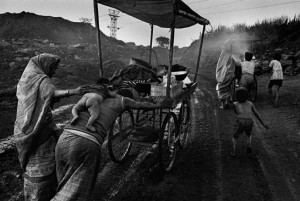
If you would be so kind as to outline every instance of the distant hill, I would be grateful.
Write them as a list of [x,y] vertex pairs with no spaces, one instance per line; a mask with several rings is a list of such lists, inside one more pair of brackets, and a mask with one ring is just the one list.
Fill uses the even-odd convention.
[[[31,13],[25,12],[19,13],[8,13],[0,14],[0,38],[7,39],[19,38],[34,39],[47,39],[56,43],[74,44],[81,43],[95,43],[96,39],[96,29],[88,23],[76,22],[72,22],[64,19],[60,17],[42,16]],[[103,37],[107,37],[103,33],[102,34]]]

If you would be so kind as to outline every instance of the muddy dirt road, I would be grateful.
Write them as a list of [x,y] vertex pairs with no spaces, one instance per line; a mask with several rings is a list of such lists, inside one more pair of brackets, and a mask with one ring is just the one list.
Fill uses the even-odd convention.
[[[299,88],[300,84],[297,77],[288,77],[281,92],[282,95],[279,100],[279,108],[275,108],[268,102],[267,90],[268,76],[258,77],[258,98],[255,104],[262,116],[271,128],[266,131],[256,120],[253,133],[253,154],[246,154],[246,137],[242,136],[239,141],[236,158],[232,158],[229,154],[232,149],[231,140],[234,121],[234,113],[231,108],[226,110],[220,110],[214,89],[215,85],[213,78],[213,72],[209,71],[202,72],[199,88],[194,95],[192,112],[193,124],[186,147],[180,151],[173,169],[163,176],[155,164],[155,153],[145,159],[131,177],[114,191],[111,188],[111,194],[102,197],[103,200],[134,200],[157,201],[170,200],[174,201],[185,200],[190,201],[206,200],[210,201],[214,200],[237,201],[273,200],[296,201],[300,200],[300,166],[299,158],[300,150],[299,145],[300,141],[299,124]],[[102,199],[94,194],[93,200]]]
[[[288,77],[284,82],[278,108],[274,108],[268,101],[267,90],[268,76],[258,77],[258,98],[254,105],[271,128],[267,131],[256,121],[253,133],[253,154],[246,154],[246,139],[243,135],[239,141],[237,148],[237,157],[233,158],[229,155],[231,148],[232,129],[234,122],[234,113],[231,108],[224,110],[219,110],[215,90],[214,70],[202,70],[199,79],[199,87],[196,91],[192,100],[192,128],[185,148],[180,151],[173,168],[170,172],[163,174],[157,166],[157,153],[153,147],[135,147],[126,163],[122,165],[116,165],[108,158],[105,145],[103,147],[102,164],[99,172],[95,189],[90,200],[132,201],[130,200],[149,201],[195,201],[201,200],[214,201],[259,201],[263,200],[268,201],[296,201],[300,200],[300,162],[299,158],[300,152],[300,111],[299,107],[300,101],[300,76]],[[22,180],[14,149],[1,156],[0,182],[0,200],[22,200],[21,188]]]

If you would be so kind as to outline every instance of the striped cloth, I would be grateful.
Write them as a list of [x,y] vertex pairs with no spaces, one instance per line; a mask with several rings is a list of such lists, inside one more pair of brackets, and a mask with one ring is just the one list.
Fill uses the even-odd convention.
[[72,133],[72,131],[65,130],[60,137],[56,147],[55,154],[57,165],[57,173],[58,185],[57,192],[55,196],[51,201],[64,201],[85,200],[89,200],[89,196],[90,196],[94,187],[97,176],[101,158],[101,147],[96,143],[88,139],[82,137],[78,135]]
[[23,170],[25,170],[28,160],[32,151],[50,137],[52,133],[48,132],[48,130],[43,132],[42,128],[47,126],[45,121],[48,114],[49,116],[50,107],[55,88],[51,80],[48,76],[52,64],[58,61],[58,57],[50,54],[41,54],[31,59],[25,69],[17,86],[17,91],[16,95],[18,99],[17,113],[14,128],[14,134],[16,146],[19,153],[19,159]]
[[53,133],[54,124],[52,119],[51,106],[53,96],[56,89],[49,76],[52,72],[52,68],[58,63],[59,59],[57,56],[45,53],[34,57],[31,59],[25,69],[17,86],[17,94],[18,102],[16,119],[14,127],[14,138],[19,155],[19,159],[22,169],[25,171],[24,176],[24,196],[25,200],[39,200],[48,201],[54,196],[56,187],[55,166],[55,161],[54,154],[56,143]]

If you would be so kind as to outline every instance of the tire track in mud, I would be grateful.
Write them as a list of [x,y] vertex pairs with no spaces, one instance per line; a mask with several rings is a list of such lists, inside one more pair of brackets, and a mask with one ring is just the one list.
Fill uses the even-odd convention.
[[[187,146],[179,152],[172,170],[164,175],[161,175],[161,172],[155,168],[147,166],[141,167],[129,185],[121,191],[113,200],[135,200],[146,201],[157,200],[162,201],[166,200],[179,201],[208,200],[206,201],[217,200],[222,200],[221,194],[222,190],[221,175],[222,170],[221,157],[221,144],[219,138],[219,133],[216,126],[216,113],[214,109],[213,96],[206,91],[197,89],[192,99],[191,112],[192,126],[191,131],[187,138]],[[146,164],[148,159],[145,159]]]
[[256,132],[253,133],[253,137],[252,146],[254,153],[250,154],[250,155],[246,153],[246,139],[245,135],[241,135],[238,140],[237,149],[237,156],[234,158],[229,155],[232,150],[232,144],[233,126],[235,122],[235,116],[234,111],[230,109],[224,110],[216,109],[217,113],[217,121],[220,134],[220,139],[222,151],[222,171],[221,175],[222,189],[222,200],[234,201],[238,201],[242,200],[244,201],[267,200],[274,200],[268,181],[259,161],[256,156],[259,151],[260,153],[259,140]]
[[263,108],[262,115],[264,119],[268,119],[271,129],[267,131],[259,132],[259,136],[262,149],[262,154],[258,155],[259,162],[263,168],[265,174],[274,195],[274,200],[296,201],[300,200],[300,171],[299,169],[300,165],[299,158],[300,150],[299,146],[300,142],[299,126],[296,119],[291,113],[287,114],[286,110],[276,109],[268,105]]

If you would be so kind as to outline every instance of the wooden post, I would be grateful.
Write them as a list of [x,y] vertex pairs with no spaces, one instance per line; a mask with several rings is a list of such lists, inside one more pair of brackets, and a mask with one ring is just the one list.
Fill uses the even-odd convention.
[[103,75],[102,57],[101,48],[101,40],[100,31],[99,22],[98,5],[97,0],[94,0],[94,14],[95,22],[95,26],[97,30],[97,39],[98,49],[99,65],[99,77],[101,78]]
[[169,66],[168,70],[167,85],[166,94],[167,98],[170,98],[171,86],[170,87],[171,78],[171,74],[173,58],[173,49],[174,43],[175,27],[176,13],[178,2],[177,0],[173,0],[173,14],[171,24],[171,32],[170,41],[169,58]]
[[201,55],[203,44],[203,42],[205,30],[206,25],[203,25],[202,35],[201,38],[201,42],[199,46],[199,50],[197,62],[195,75],[194,80],[195,83],[197,80],[198,72],[200,63]]
[[149,55],[149,64],[151,64],[152,53],[152,49],[153,35],[153,24],[151,24],[151,32],[150,41],[150,45],[149,52],[150,50]]

